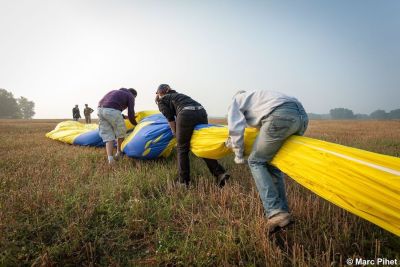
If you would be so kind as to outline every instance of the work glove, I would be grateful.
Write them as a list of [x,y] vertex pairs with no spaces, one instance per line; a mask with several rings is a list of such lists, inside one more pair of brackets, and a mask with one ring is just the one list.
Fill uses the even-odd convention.
[[242,156],[235,156],[234,161],[236,164],[246,164],[247,162],[247,160]]
[[225,141],[224,145],[225,143],[225,147],[229,148],[230,149],[234,148],[233,147],[232,142],[230,137],[227,137],[229,138]]
[[225,147],[226,147],[232,150],[235,154],[234,162],[237,164],[246,164],[247,162],[246,160],[241,153],[239,148],[234,148],[230,137],[228,137],[228,138],[225,142]]

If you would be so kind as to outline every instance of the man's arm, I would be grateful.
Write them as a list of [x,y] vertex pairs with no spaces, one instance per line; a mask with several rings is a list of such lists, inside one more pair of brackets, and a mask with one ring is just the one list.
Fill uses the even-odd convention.
[[137,124],[135,117],[135,112],[134,108],[135,104],[135,97],[134,99],[133,95],[130,95],[128,99],[128,118],[130,122],[134,125],[138,125]]
[[165,102],[166,101],[163,97],[161,100],[161,97],[157,103],[160,111],[167,119],[170,127],[173,134],[174,136],[176,133],[176,128],[175,115],[173,112]]
[[232,103],[228,111],[228,122],[229,134],[230,144],[232,149],[235,154],[235,162],[240,161],[244,159],[243,155],[244,153],[244,133],[246,125],[246,120],[243,114],[240,109],[240,106],[236,99],[234,98]]
[[174,121],[170,121],[168,122],[172,132],[175,137],[176,135],[176,122]]

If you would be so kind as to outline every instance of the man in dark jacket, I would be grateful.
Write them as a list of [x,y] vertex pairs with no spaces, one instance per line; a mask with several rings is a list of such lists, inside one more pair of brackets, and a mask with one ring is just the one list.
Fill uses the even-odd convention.
[[[113,90],[106,94],[100,101],[98,105],[99,129],[99,133],[106,145],[106,150],[109,164],[114,163],[114,159],[118,159],[122,154],[121,149],[121,145],[125,137],[126,131],[125,123],[121,112],[127,108],[128,108],[128,120],[134,125],[136,125],[134,106],[135,106],[135,100],[137,93],[135,89],[131,88],[130,89],[122,88],[118,90]],[[113,152],[114,142],[117,138],[117,152],[113,158]]]
[[78,105],[74,105],[76,106],[72,109],[73,119],[74,121],[78,121],[81,117],[79,107],[78,109]]
[[[185,183],[187,187],[190,182],[190,164],[189,157],[190,143],[194,128],[198,124],[207,124],[208,122],[207,114],[204,108],[197,102],[188,96],[178,93],[170,88],[168,84],[161,84],[158,88],[156,94],[157,94],[156,101],[161,112],[167,119],[171,129],[177,141],[177,155],[179,175],[178,182]],[[230,176],[218,162],[217,160],[203,158],[210,172],[216,177],[216,181],[219,186],[223,187]]]

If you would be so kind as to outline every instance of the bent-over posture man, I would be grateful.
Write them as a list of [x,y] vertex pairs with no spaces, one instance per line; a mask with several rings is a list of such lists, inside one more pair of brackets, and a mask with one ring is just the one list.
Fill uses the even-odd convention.
[[[100,101],[98,105],[99,129],[99,133],[104,142],[106,142],[106,150],[109,164],[114,163],[114,159],[119,159],[122,155],[121,146],[126,134],[126,128],[123,115],[120,113],[128,107],[128,120],[134,125],[136,125],[134,106],[135,106],[135,100],[137,93],[135,89],[131,89],[121,88],[122,89],[109,91]],[[114,142],[117,138],[117,151],[114,158],[113,153]]]
[[253,145],[252,151],[248,159],[248,164],[254,179],[268,219],[269,232],[273,232],[278,227],[286,227],[292,220],[289,210],[286,195],[283,174],[280,170],[270,164],[271,161],[288,137],[292,135],[303,135],[308,125],[308,117],[302,105],[296,98],[285,95],[281,93],[270,91],[254,91],[250,92],[240,91],[234,96],[228,111],[228,119],[229,135],[228,146],[232,147],[235,154],[235,162],[239,164],[246,163],[243,156],[244,148],[244,132],[246,125],[260,129],[258,136]]
[[[190,182],[190,162],[189,157],[190,143],[194,128],[197,124],[208,124],[208,119],[207,114],[204,108],[197,102],[190,97],[172,90],[168,84],[161,84],[158,88],[156,94],[157,94],[156,101],[160,111],[167,119],[171,129],[177,141],[177,156],[179,177],[178,178],[178,182],[183,183],[189,186]],[[223,187],[230,176],[218,162],[217,160],[211,159],[203,158],[208,168],[216,179],[218,186]]]

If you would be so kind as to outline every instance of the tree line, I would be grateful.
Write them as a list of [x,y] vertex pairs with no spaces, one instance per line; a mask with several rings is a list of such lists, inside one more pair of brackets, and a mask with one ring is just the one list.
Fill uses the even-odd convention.
[[[29,101],[26,97],[14,98],[12,93],[0,88],[0,118],[7,119],[30,119],[34,116],[35,112],[34,110],[35,104],[33,101]],[[330,110],[329,114],[322,114],[308,113],[310,119],[379,119],[400,119],[400,109],[395,109],[388,112],[380,109],[376,110],[369,114],[355,114],[352,110],[345,108],[335,108]]]
[[395,109],[388,112],[385,111],[380,109],[376,110],[369,114],[355,114],[352,110],[345,108],[335,108],[330,110],[329,114],[320,114],[310,113],[308,114],[310,119],[375,119],[379,120],[386,119],[400,119],[400,109]]
[[35,109],[35,103],[22,96],[19,98],[14,98],[13,94],[4,89],[0,89],[0,118],[5,119],[31,119],[35,114],[34,107]]

